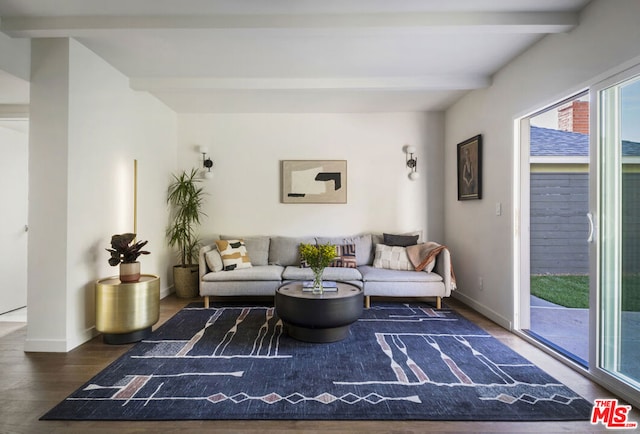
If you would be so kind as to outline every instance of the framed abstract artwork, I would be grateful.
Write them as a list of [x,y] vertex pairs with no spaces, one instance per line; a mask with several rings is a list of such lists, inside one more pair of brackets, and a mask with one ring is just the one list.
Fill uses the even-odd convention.
[[481,199],[482,195],[482,136],[478,135],[457,144],[457,165],[458,187],[458,200],[464,200]]
[[282,203],[331,203],[338,204],[347,202],[347,160],[282,160],[281,165],[281,171]]

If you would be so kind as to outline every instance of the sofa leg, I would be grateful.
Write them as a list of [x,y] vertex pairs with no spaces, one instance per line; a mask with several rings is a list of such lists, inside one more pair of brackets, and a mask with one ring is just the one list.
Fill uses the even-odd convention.
[[207,309],[209,308],[209,296],[205,296],[204,299],[204,308]]
[[363,306],[367,309],[371,308],[370,307],[370,296],[365,296],[364,299],[365,306]]
[[441,302],[442,298],[438,296],[437,298],[436,296],[436,307],[439,311],[441,308]]

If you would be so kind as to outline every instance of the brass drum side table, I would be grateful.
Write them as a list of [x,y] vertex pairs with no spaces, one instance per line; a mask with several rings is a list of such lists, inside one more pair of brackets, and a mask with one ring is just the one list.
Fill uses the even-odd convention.
[[159,319],[160,292],[160,280],[158,276],[147,274],[142,274],[138,282],[122,283],[117,276],[99,280],[95,283],[96,309],[96,331],[103,333],[104,342],[110,344],[121,344],[139,341],[151,335],[152,327]]

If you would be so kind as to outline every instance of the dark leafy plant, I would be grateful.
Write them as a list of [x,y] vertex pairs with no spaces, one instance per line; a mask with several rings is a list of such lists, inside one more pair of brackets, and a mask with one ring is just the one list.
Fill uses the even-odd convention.
[[140,255],[146,255],[151,253],[148,251],[141,250],[149,241],[141,241],[134,243],[133,242],[137,235],[133,233],[126,233],[124,234],[117,234],[112,236],[111,241],[111,249],[105,249],[112,255],[107,262],[112,266],[116,266],[122,263],[134,263]]
[[169,186],[167,202],[171,207],[171,222],[166,233],[170,247],[177,247],[180,259],[180,266],[185,267],[197,263],[199,241],[195,230],[200,223],[200,218],[205,215],[202,211],[204,192],[198,185],[201,181],[198,177],[198,172],[195,168],[189,172],[183,171],[177,175],[173,174],[173,180]]

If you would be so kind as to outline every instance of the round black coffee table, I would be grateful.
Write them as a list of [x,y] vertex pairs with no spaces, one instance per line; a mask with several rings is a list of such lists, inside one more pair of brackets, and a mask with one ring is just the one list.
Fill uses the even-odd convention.
[[278,315],[282,320],[289,335],[295,339],[308,342],[324,343],[342,340],[348,335],[350,325],[360,318],[363,308],[363,290],[357,286],[352,284],[337,282],[337,291],[325,291],[322,295],[304,291],[302,282],[289,282],[280,286],[275,292],[275,308]]

